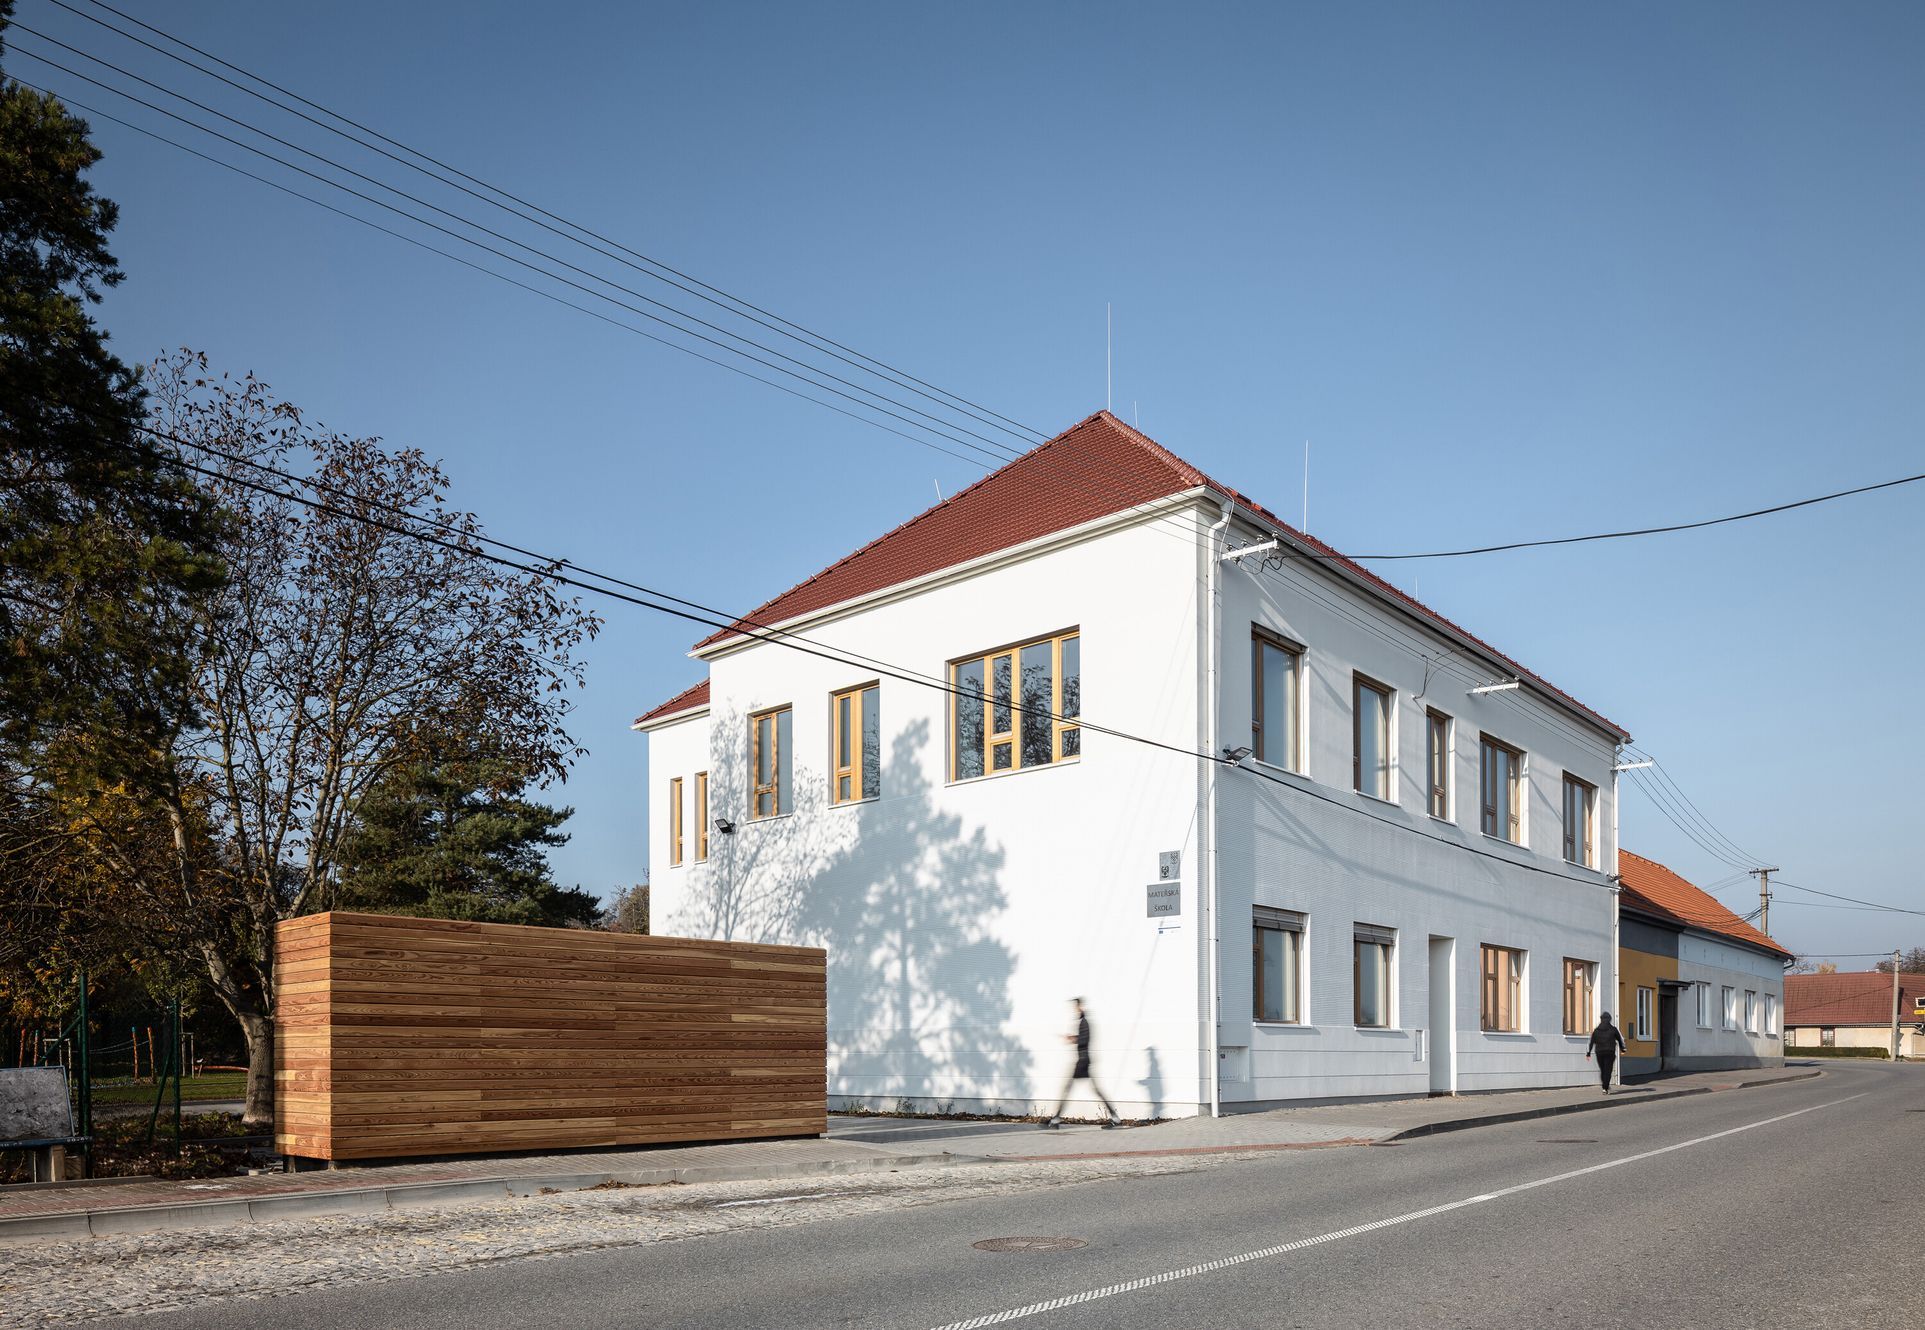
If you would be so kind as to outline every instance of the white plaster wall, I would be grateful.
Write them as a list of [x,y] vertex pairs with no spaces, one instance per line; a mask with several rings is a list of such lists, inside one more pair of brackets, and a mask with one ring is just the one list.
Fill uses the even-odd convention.
[[[1698,1000],[1694,991],[1681,993],[1679,1012],[1679,1056],[1688,1065],[1694,1062],[1724,1066],[1745,1066],[1783,1063],[1783,1036],[1765,1031],[1765,996],[1774,998],[1780,1028],[1784,1017],[1783,966],[1778,959],[1753,950],[1687,932],[1680,935],[1678,979],[1687,983],[1707,983],[1710,987],[1710,1029],[1698,1025]],[[1736,1029],[1723,1029],[1722,987],[1735,989]],[[1758,1033],[1748,1032],[1745,1027],[1744,995],[1748,990],[1757,994]]]
[[[1587,1083],[1583,1038],[1562,1031],[1562,961],[1567,957],[1596,962],[1600,994],[1615,988],[1612,808],[1613,740],[1523,691],[1472,697],[1467,689],[1494,676],[1462,655],[1426,668],[1447,649],[1442,640],[1297,564],[1282,572],[1227,568],[1223,596],[1222,743],[1249,743],[1252,623],[1305,645],[1305,772],[1299,776],[1253,762],[1275,780],[1227,771],[1220,784],[1224,1066],[1248,1072],[1223,1090],[1229,1101],[1427,1093],[1434,1039],[1417,1032],[1429,1024],[1429,938],[1455,938],[1456,1089],[1466,1091]],[[1250,916],[1255,904],[1307,912],[1308,1022],[1297,1027],[1252,1022]],[[1353,791],[1352,676],[1356,670],[1394,688],[1392,801],[1381,801]],[[1484,729],[1526,752],[1526,846],[1484,836],[1479,827],[1479,732]],[[1359,922],[1398,929],[1392,1030],[1360,1030],[1353,1025],[1352,924]],[[1486,1034],[1479,1029],[1479,945],[1485,942],[1527,950],[1526,1030],[1517,1034]],[[1597,870],[1562,861],[1562,774],[1568,769],[1598,787]],[[1441,822],[1427,815],[1425,710],[1432,706],[1454,717],[1452,819]]]
[[[1088,1000],[1098,1083],[1128,1115],[1194,1113],[1201,1101],[1195,879],[1197,760],[1085,729],[1080,761],[955,784],[947,781],[950,695],[861,665],[845,665],[760,642],[711,660],[711,719],[650,736],[651,847],[665,843],[667,777],[709,768],[711,813],[740,821],[737,835],[713,841],[710,863],[669,869],[663,850],[651,848],[654,917],[660,932],[822,945],[829,949],[830,1092],[837,1102],[1019,1112],[1054,1106],[1071,1064],[1069,997]],[[800,630],[815,644],[870,657],[946,681],[948,661],[1072,628],[1080,629],[1084,718],[1194,752],[1199,747],[1197,547],[1162,524],[1118,530]],[[884,790],[874,802],[829,806],[830,695],[841,688],[880,679]],[[751,823],[744,780],[750,713],[792,705],[795,812]],[[1183,851],[1181,917],[1145,918],[1145,894],[1163,850]],[[1099,1111],[1083,1087],[1070,1113]]]

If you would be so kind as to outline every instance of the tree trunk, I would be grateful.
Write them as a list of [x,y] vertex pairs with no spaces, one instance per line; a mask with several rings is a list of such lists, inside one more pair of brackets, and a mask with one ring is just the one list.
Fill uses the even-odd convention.
[[274,1045],[273,1022],[264,1012],[237,1013],[247,1044],[248,1058],[243,1125],[250,1127],[272,1127],[274,1116]]

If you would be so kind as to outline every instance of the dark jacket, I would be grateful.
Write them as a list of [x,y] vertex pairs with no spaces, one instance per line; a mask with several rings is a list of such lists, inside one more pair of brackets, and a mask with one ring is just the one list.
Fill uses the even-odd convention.
[[1611,1024],[1602,1022],[1591,1033],[1588,1047],[1590,1052],[1602,1060],[1614,1060],[1620,1050],[1626,1049],[1626,1044],[1618,1028]]

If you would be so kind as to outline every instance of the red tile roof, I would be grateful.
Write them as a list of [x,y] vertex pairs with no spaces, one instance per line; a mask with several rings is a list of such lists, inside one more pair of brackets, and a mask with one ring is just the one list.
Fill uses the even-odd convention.
[[685,711],[689,711],[708,705],[710,701],[710,681],[706,678],[636,718],[632,725],[636,727]]
[[1619,848],[1619,879],[1623,892],[1620,905],[1656,917],[1741,941],[1770,951],[1788,960],[1793,954],[1668,867]]
[[[1786,974],[1784,1025],[1813,1026],[1870,1025],[1890,1026],[1893,980],[1891,974],[1875,972]],[[1925,974],[1899,974],[1901,1024],[1909,1026],[1920,1018],[1914,1014],[1915,1000],[1925,996]]]
[[1365,582],[1371,589],[1473,644],[1516,675],[1568,704],[1609,732],[1628,740],[1629,733],[1441,615],[1317,539],[1295,530],[1267,509],[1201,471],[1104,410],[1097,413],[765,603],[731,626],[698,642],[697,651],[757,627],[772,626],[1140,505],[1200,487],[1214,490],[1314,554]]

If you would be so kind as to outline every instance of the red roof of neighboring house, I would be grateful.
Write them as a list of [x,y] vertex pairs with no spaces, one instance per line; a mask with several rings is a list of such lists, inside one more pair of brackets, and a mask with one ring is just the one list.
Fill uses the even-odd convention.
[[684,711],[689,711],[708,705],[710,701],[710,681],[706,678],[638,717],[632,724],[637,727]]
[[1102,410],[866,545],[695,645],[698,651],[754,628],[771,626],[1153,501],[1198,488],[1214,490],[1330,563],[1365,581],[1375,590],[1475,645],[1511,671],[1565,702],[1609,732],[1628,740],[1625,730],[1331,547],[1288,526],[1276,515],[1230,487],[1221,484],[1106,411]]
[[[1866,1025],[1889,1026],[1892,1014],[1892,977],[1888,972],[1786,974],[1784,1025],[1815,1026]],[[1899,974],[1900,1001],[1899,1020],[1908,1026],[1919,1019],[1914,1013],[1916,999],[1925,996],[1925,974]]]
[[1793,954],[1668,867],[1619,848],[1619,879],[1622,890],[1622,906],[1741,941],[1790,959]]

